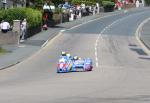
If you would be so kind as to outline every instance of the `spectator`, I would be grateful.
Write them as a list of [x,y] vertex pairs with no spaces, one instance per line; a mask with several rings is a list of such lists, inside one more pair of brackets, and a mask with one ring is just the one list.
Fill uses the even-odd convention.
[[125,4],[129,4],[129,0],[125,0]]
[[54,3],[51,3],[50,5],[50,9],[54,12],[55,11],[55,7]]
[[0,25],[1,31],[4,33],[8,32],[10,29],[10,24],[6,21],[2,20],[1,24]]
[[81,4],[82,9],[85,9],[86,7],[84,3]]
[[64,3],[62,8],[65,9],[69,9],[71,7],[69,3],[67,2],[65,2],[65,5]]
[[140,4],[139,0],[136,0],[136,6],[137,8],[141,5]]
[[26,38],[25,37],[27,29],[27,23],[26,19],[23,19],[22,23],[21,21],[21,37],[20,37],[22,41]]
[[50,13],[51,9],[50,7],[46,2],[43,7],[44,12],[45,11],[49,11]]

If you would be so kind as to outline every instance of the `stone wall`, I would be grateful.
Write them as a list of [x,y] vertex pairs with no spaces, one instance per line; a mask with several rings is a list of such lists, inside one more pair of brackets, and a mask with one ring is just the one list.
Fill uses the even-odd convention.
[[0,30],[0,45],[9,45],[7,44],[15,45],[19,44],[20,36],[17,32],[14,32],[10,31],[6,33],[2,33]]

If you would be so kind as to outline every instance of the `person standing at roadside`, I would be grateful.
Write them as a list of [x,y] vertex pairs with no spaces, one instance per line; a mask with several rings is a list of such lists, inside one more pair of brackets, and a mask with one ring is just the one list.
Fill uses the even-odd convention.
[[136,0],[136,6],[137,8],[141,5],[140,4],[139,0]]
[[2,21],[0,25],[1,30],[3,33],[7,33],[10,29],[10,25],[7,21],[3,20]]
[[26,33],[27,29],[27,23],[26,19],[22,19],[24,20],[21,22],[21,40],[24,40],[25,38]]

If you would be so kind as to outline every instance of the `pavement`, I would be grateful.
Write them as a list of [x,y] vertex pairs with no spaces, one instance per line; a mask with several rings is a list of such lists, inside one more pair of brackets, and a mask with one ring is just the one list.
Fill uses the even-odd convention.
[[[23,42],[22,42],[18,45],[6,45],[1,48],[4,48],[7,52],[5,54],[0,56],[0,70],[5,69],[21,62],[25,59],[32,55],[38,51],[46,45],[46,43],[53,39],[61,30],[66,30],[76,26],[91,21],[89,20],[93,20],[102,17],[115,14],[118,13],[120,13],[120,11],[118,11],[114,12],[108,13],[102,13],[92,16],[83,17],[83,18],[75,20],[75,21],[59,24],[52,28],[48,28],[48,30],[47,31],[43,31],[29,38]],[[146,41],[148,40],[142,39]],[[147,27],[146,25],[145,28]],[[144,28],[143,30],[145,30]],[[150,26],[150,23],[149,24]]]
[[23,42],[22,42],[18,45],[5,45],[1,47],[6,50],[6,52],[5,54],[0,56],[0,70],[5,69],[12,66],[17,64],[24,60],[35,53],[36,52],[45,46],[47,42],[54,38],[61,30],[64,30],[69,29],[73,27],[94,19],[96,19],[104,16],[113,14],[114,12],[110,13],[102,13],[92,16],[87,16],[80,19],[75,20],[75,21],[63,23],[61,24],[59,24],[52,28],[48,28],[48,30],[47,31],[43,31],[29,38]]

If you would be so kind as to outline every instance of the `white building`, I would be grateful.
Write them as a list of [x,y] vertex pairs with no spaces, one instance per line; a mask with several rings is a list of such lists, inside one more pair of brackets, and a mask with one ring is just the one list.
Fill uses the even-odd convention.
[[15,7],[13,6],[18,7],[25,7],[26,6],[25,3],[26,5],[26,0],[0,0],[0,8],[6,8],[4,9]]

